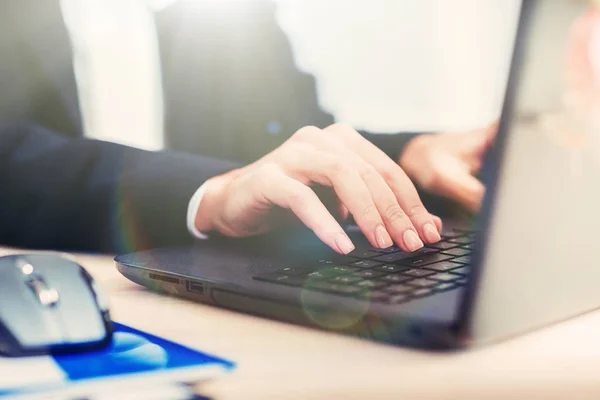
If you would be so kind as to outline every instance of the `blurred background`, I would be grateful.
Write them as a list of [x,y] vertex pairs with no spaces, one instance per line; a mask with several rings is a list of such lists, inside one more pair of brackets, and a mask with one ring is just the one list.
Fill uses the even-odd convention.
[[[61,7],[74,51],[74,64],[86,135],[152,150],[169,148],[250,161],[284,141],[291,133],[305,125],[325,126],[336,121],[352,124],[356,129],[376,134],[430,131],[457,131],[478,128],[499,117],[520,0],[167,0],[61,0]],[[569,13],[570,3],[557,2],[545,18],[559,18]]]

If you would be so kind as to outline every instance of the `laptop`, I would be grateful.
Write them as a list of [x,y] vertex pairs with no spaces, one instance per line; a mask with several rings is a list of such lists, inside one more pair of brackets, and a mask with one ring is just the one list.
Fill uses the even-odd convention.
[[480,345],[517,335],[600,307],[600,268],[596,247],[600,241],[600,220],[597,210],[600,204],[600,141],[595,136],[596,122],[581,104],[573,100],[580,94],[568,82],[567,48],[579,17],[584,13],[589,2],[565,0],[521,0],[515,20],[515,43],[498,137],[484,163],[484,177],[488,188],[481,212],[474,221],[446,219],[442,241],[410,255],[395,247],[383,250],[372,248],[356,228],[347,228],[357,248],[350,256],[338,256],[307,232],[283,232],[246,239],[212,238],[189,247],[163,248],[116,257],[117,269],[128,279],[153,290],[243,312],[393,344],[430,349],[453,349]]

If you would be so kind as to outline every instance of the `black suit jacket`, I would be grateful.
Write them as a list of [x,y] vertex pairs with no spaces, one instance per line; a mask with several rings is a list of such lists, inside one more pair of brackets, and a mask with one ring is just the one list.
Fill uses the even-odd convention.
[[83,139],[69,43],[65,28],[62,23],[57,1],[10,0],[0,4],[0,119],[11,124],[0,126],[0,244],[26,247],[119,252],[192,241],[186,227],[187,206],[192,195],[205,180],[234,167],[233,163],[174,152],[153,153],[104,142]]

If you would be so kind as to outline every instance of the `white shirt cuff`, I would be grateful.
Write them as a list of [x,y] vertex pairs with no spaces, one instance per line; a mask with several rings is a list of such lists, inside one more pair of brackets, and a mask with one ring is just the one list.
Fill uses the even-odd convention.
[[195,220],[203,197],[205,193],[206,182],[194,193],[191,199],[188,206],[187,217],[187,228],[191,235],[198,239],[203,240],[208,239],[208,236],[197,229],[195,225]]

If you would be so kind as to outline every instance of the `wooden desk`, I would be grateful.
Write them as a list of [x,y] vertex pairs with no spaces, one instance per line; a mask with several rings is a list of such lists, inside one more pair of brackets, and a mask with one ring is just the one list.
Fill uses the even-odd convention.
[[[102,285],[109,294],[114,319],[237,362],[239,367],[227,378],[204,384],[199,389],[202,393],[220,399],[523,399],[600,399],[600,310],[524,336],[480,349],[448,354],[431,353],[377,344],[366,341],[268,320],[155,294],[129,282],[117,272],[111,257],[99,256],[76,256],[79,260]],[[15,251],[0,249],[0,256]]]

